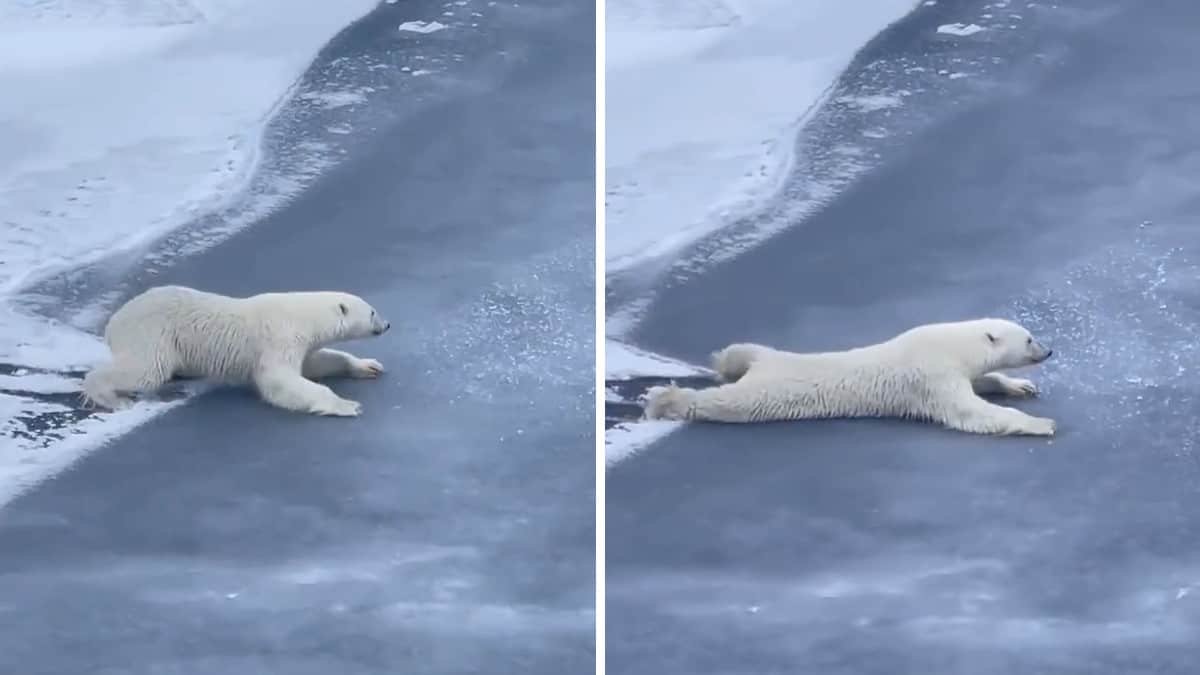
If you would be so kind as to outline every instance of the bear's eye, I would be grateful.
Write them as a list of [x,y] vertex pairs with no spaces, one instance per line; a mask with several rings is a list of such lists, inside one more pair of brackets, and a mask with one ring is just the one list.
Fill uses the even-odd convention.
[[339,303],[339,308],[341,312],[344,316],[348,314],[348,310],[347,306],[343,303]]
[[371,312],[371,316],[372,318],[375,317],[376,312],[374,311],[376,310],[372,310]]
[[1032,337],[1028,337],[1027,340],[1026,344],[1029,345],[1033,344],[1032,343]]

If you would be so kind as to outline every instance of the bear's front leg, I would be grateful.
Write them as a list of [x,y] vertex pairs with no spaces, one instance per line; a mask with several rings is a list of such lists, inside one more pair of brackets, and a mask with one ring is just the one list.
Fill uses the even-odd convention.
[[345,416],[358,416],[361,412],[361,405],[357,402],[341,398],[327,387],[307,379],[298,372],[284,365],[264,367],[256,373],[254,379],[259,392],[267,402],[284,409],[320,415]]
[[992,394],[1023,398],[1036,396],[1038,392],[1036,385],[1030,380],[1019,378],[1015,378],[999,372],[990,372],[972,381],[972,388],[976,394]]
[[302,376],[309,379],[318,379],[331,377],[377,378],[384,370],[382,364],[374,359],[359,358],[346,352],[334,349],[322,348],[314,351],[307,355],[302,366]]
[[1022,435],[1053,436],[1057,427],[1053,419],[1035,417],[1015,409],[990,403],[971,392],[965,392],[966,396],[945,402],[933,416],[938,421],[950,428],[972,433],[999,435]]

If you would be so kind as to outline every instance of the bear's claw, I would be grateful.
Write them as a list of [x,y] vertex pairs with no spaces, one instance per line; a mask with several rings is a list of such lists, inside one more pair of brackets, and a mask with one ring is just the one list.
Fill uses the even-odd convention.
[[1014,396],[1023,397],[1035,397],[1040,393],[1037,387],[1032,381],[1025,379],[1013,378],[1010,387],[1010,394]]
[[374,359],[364,358],[355,363],[351,371],[351,375],[356,378],[371,379],[379,377],[384,371],[384,368],[380,361]]

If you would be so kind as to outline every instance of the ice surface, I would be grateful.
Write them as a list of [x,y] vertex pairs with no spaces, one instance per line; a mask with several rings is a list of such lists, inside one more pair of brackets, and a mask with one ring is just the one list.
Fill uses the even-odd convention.
[[[147,402],[120,413],[85,420],[70,432],[31,437],[20,420],[40,415],[69,417],[75,412],[53,399],[77,384],[54,371],[75,371],[108,357],[100,340],[75,328],[19,312],[13,298],[34,283],[56,273],[144,246],[199,216],[237,198],[256,168],[263,130],[321,47],[340,30],[375,7],[375,0],[171,0],[149,3],[127,0],[42,0],[0,3],[0,239],[0,364],[48,371],[36,376],[9,376],[0,385],[0,442],[7,454],[0,466],[0,505],[37,480],[62,469],[81,454],[173,405]],[[353,104],[362,91],[333,92],[319,102],[327,108]]]
[[[826,0],[797,3],[786,0],[701,0],[691,3],[658,3],[645,0],[609,0],[606,17],[606,270],[615,275],[653,258],[671,255],[728,224],[733,218],[750,211],[777,192],[790,168],[797,134],[808,113],[823,101],[839,74],[869,39],[914,8],[914,0],[872,0],[854,3]],[[636,375],[690,375],[704,370],[634,349],[611,338],[606,343],[606,380]],[[606,432],[606,457],[611,465],[680,426],[673,422],[621,424]],[[879,110],[901,104],[896,96],[870,96],[849,102],[862,110]],[[609,335],[620,338],[622,321],[610,316]]]

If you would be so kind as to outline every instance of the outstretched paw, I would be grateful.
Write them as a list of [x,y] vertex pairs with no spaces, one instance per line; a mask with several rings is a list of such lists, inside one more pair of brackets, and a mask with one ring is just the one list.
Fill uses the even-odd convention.
[[350,375],[355,378],[368,379],[376,378],[384,372],[384,367],[378,360],[367,358],[359,358],[352,366],[350,370]]
[[1023,430],[1025,434],[1039,436],[1053,436],[1056,431],[1056,423],[1053,419],[1033,417],[1025,429]]
[[643,398],[644,412],[644,419],[651,420],[684,420],[691,419],[694,414],[694,406],[692,397],[693,391],[683,389],[673,382],[669,385],[652,387],[647,390]]
[[1036,397],[1039,393],[1037,386],[1030,380],[1018,378],[1009,378],[1006,384],[1006,392],[1009,396],[1023,398],[1027,398]]
[[319,415],[328,416],[355,417],[361,415],[361,404],[351,400],[338,398],[330,402],[317,407],[312,412]]

